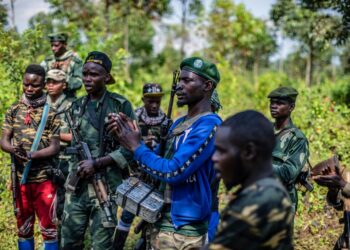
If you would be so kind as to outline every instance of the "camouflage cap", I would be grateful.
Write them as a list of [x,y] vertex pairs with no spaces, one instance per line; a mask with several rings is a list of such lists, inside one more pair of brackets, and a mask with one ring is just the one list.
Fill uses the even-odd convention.
[[105,84],[111,84],[115,83],[115,79],[113,77],[110,73],[110,72],[112,68],[112,63],[110,59],[105,53],[97,51],[92,51],[91,53],[90,51],[86,58],[84,64],[88,63],[89,62],[95,63],[101,65],[110,75],[110,80]]
[[143,96],[148,97],[159,97],[164,95],[162,88],[159,84],[155,83],[145,83],[143,87]]
[[268,96],[269,99],[273,98],[282,99],[290,101],[295,102],[298,94],[298,91],[295,89],[291,87],[286,87],[282,86],[270,92],[270,93]]
[[211,105],[213,109],[213,110],[216,114],[221,108],[222,110],[222,106],[216,89],[215,88],[211,96]]
[[67,33],[60,32],[58,33],[53,33],[48,35],[48,36],[50,40],[50,42],[57,42],[55,41],[63,42],[67,42],[68,38],[68,37]]
[[57,81],[61,81],[66,82],[66,73],[64,71],[57,69],[52,69],[48,71],[46,75],[46,82],[49,78],[50,79]]
[[216,86],[220,81],[220,75],[216,65],[208,61],[206,61],[199,57],[191,57],[185,59],[181,62],[180,67],[181,71],[183,69],[197,74],[209,80],[212,80]]

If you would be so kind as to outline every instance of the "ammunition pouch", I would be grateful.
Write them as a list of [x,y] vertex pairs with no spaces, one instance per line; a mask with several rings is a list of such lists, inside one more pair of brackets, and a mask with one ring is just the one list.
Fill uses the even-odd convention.
[[80,179],[80,178],[77,174],[77,170],[74,170],[68,175],[65,187],[66,191],[69,192],[73,193],[77,191],[79,187],[78,187]]
[[115,201],[117,205],[150,223],[154,223],[160,218],[162,209],[164,203],[163,194],[154,187],[143,182],[139,179],[135,177],[130,177],[117,187]]

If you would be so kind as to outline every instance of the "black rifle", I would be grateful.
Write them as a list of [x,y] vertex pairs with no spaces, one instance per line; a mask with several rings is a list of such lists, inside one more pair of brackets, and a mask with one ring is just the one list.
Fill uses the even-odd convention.
[[14,154],[11,154],[11,173],[12,191],[13,203],[14,215],[17,216],[18,210],[16,203],[17,199],[17,171],[16,167],[15,158]]
[[[160,143],[159,148],[160,156],[164,156],[166,149],[167,138],[168,132],[173,122],[171,116],[172,118],[172,113],[174,98],[176,93],[177,85],[179,77],[179,72],[180,71],[176,70],[173,73],[173,78],[170,95],[169,103],[167,113],[167,117],[166,122],[161,123]],[[150,244],[147,240],[147,228],[148,222],[141,220],[136,226],[134,230],[135,234],[138,234],[141,230],[141,236],[139,240],[137,242],[134,248],[134,250],[147,250],[150,245]]]
[[[116,227],[116,221],[113,215],[112,210],[111,204],[109,200],[107,189],[102,177],[101,173],[97,172],[92,176],[91,182],[95,191],[100,206],[103,210],[106,216],[107,222],[102,224],[106,227]],[[71,130],[76,146],[74,147],[69,147],[66,152],[72,154],[77,154],[80,160],[92,160],[93,158],[87,143],[81,140],[76,126],[73,125],[73,121],[70,112],[65,112],[68,124]],[[67,191],[74,192],[76,191],[80,180],[80,178],[75,170],[70,176],[67,185]]]

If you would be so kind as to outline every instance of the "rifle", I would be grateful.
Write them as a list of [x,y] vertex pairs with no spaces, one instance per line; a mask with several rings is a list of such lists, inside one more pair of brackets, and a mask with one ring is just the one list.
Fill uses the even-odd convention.
[[13,203],[14,215],[17,216],[18,210],[17,205],[16,207],[17,195],[17,171],[15,162],[15,158],[14,154],[11,154],[11,173],[12,191]]
[[[106,186],[102,178],[102,174],[98,172],[93,175],[91,182],[95,191],[100,206],[103,210],[106,216],[107,222],[103,223],[104,227],[116,227],[116,221],[113,215],[110,201],[109,200],[107,191]],[[76,126],[73,126],[73,121],[70,113],[67,110],[65,113],[67,120],[69,126],[72,132],[72,135],[77,146],[73,148],[71,147],[67,148],[67,152],[71,154],[77,154],[80,160],[92,160],[93,158],[87,143],[81,140]],[[67,191],[74,192],[76,191],[80,178],[75,170],[69,178],[67,185]]]
[[[167,116],[166,122],[161,123],[160,139],[160,143],[159,148],[160,156],[164,156],[166,149],[167,138],[168,132],[173,122],[171,116],[172,118],[172,112],[174,99],[176,92],[179,75],[180,72],[176,69],[173,73],[173,78],[171,88],[169,103],[167,112],[166,116]],[[148,222],[141,220],[136,226],[133,233],[138,234],[141,230],[141,236],[140,238],[137,242],[134,248],[134,250],[148,250],[150,245],[147,241],[147,232],[146,228],[148,224]],[[167,192],[167,189],[164,191]]]

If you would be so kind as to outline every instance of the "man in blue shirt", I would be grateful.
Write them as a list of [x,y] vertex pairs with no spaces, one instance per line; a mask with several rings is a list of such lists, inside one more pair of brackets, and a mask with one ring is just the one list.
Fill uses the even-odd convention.
[[177,103],[178,107],[187,106],[188,110],[187,115],[178,119],[170,128],[164,157],[160,157],[157,153],[149,149],[140,139],[140,132],[134,122],[134,126],[124,115],[120,113],[109,121],[110,132],[115,134],[122,145],[134,152],[134,158],[140,165],[141,169],[166,184],[166,190],[164,199],[166,203],[160,220],[155,223],[151,238],[152,249],[179,249],[204,246],[207,237],[208,223],[211,214],[212,200],[211,184],[216,176],[211,157],[214,152],[214,136],[217,128],[221,123],[219,116],[211,112],[211,95],[220,80],[219,72],[214,64],[197,57],[184,59],[180,65],[181,71],[176,93],[178,99]]

